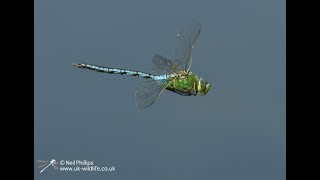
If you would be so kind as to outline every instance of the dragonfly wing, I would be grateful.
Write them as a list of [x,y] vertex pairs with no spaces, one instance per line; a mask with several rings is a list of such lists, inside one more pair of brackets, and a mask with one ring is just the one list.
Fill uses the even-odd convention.
[[59,170],[59,168],[54,164],[52,164],[52,167],[57,170]]
[[161,74],[169,74],[173,73],[177,66],[179,66],[182,62],[179,60],[172,62],[171,60],[164,57],[160,55],[157,54],[153,57],[152,61],[155,67],[155,72],[160,75]]
[[45,160],[36,160],[37,163],[49,163],[49,161]]
[[37,167],[40,168],[45,166],[49,164],[43,164]]
[[168,83],[162,83],[157,81],[151,80],[147,80],[149,81],[146,81],[141,84],[140,85],[136,91],[135,94],[136,105],[140,108],[146,108],[152,105],[160,95],[165,88]]
[[177,43],[174,49],[173,50],[173,58],[177,61],[182,61],[182,63],[179,67],[178,69],[189,71],[191,65],[192,59],[191,52],[195,45],[196,41],[198,38],[200,34],[201,30],[201,25],[198,21],[192,20],[185,25],[177,35]]

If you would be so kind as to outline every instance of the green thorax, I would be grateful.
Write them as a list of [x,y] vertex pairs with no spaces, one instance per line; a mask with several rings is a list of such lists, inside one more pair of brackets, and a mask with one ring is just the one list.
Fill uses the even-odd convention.
[[198,77],[194,74],[190,72],[187,73],[177,74],[166,88],[168,90],[175,92],[179,94],[188,96],[197,94],[197,85],[199,81]]

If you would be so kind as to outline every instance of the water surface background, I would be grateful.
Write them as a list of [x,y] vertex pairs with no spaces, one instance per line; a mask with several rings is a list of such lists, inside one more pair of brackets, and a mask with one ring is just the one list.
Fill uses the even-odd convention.
[[[95,166],[116,166],[116,172],[58,172],[51,168],[40,174],[36,162],[34,170],[35,179],[140,179],[185,179],[252,180],[285,180],[285,125],[286,121],[285,88],[285,0],[219,0],[211,1],[177,0],[150,1],[144,0],[129,1],[77,0],[35,0],[35,159],[36,160],[84,160],[93,161]],[[198,20],[202,26],[201,34],[193,51],[193,62],[191,70],[211,83],[213,88],[206,96],[186,97],[166,91],[151,108],[142,110],[137,108],[134,101],[134,92],[138,84],[145,81],[137,77],[103,74],[75,68],[70,64],[83,62],[114,67],[127,68],[149,72],[152,66],[152,57],[156,53],[166,56],[170,56],[175,36],[184,23],[192,18]]]

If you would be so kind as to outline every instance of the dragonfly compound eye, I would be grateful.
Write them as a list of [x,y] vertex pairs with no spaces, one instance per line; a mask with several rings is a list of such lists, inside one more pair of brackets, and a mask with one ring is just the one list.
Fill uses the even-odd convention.
[[200,94],[202,96],[206,94],[207,94],[211,87],[211,85],[203,80],[201,77],[200,79],[197,86],[198,91]]
[[205,90],[205,94],[207,94],[211,88],[211,84],[207,83],[206,86]]

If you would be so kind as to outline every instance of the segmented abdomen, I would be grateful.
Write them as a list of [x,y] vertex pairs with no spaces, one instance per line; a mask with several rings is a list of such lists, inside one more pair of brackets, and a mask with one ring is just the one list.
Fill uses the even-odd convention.
[[151,74],[142,72],[129,70],[116,68],[111,68],[100,66],[88,64],[83,64],[84,63],[80,64],[72,64],[75,66],[81,68],[83,68],[95,71],[104,73],[117,74],[126,75],[137,76],[142,77],[147,79],[150,78],[152,79],[156,77],[156,76]]

